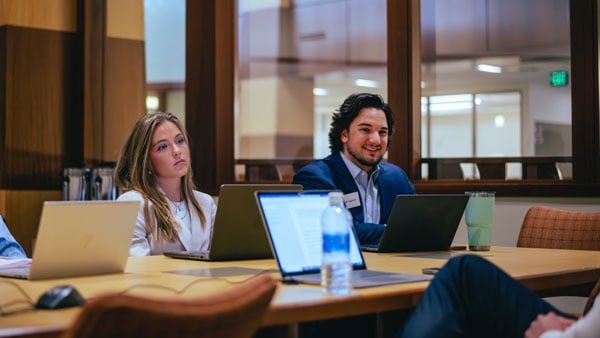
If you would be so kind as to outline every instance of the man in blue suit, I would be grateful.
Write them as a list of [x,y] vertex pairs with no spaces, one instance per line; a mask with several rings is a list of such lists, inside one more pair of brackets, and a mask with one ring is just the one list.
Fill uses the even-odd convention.
[[415,190],[404,171],[396,165],[381,161],[389,145],[389,139],[394,131],[393,126],[394,122],[391,109],[378,94],[361,93],[348,96],[337,111],[333,115],[329,135],[331,155],[311,163],[302,168],[294,175],[293,183],[302,184],[304,189],[341,190],[344,194],[344,203],[352,214],[356,231],[361,244],[379,243],[396,195],[401,194],[414,194]]

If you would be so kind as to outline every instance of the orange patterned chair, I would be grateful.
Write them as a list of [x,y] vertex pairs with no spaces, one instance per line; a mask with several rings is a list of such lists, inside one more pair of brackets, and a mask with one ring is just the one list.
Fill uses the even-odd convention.
[[542,206],[533,206],[528,211],[524,218],[517,242],[517,247],[553,248],[558,249],[595,250],[600,250],[600,212],[590,212],[568,211]]
[[[589,250],[600,250],[600,212],[591,212],[569,211],[542,206],[534,206],[529,209],[524,218],[517,242],[517,247],[549,248],[558,249]],[[566,290],[555,290],[542,294],[542,296],[580,296],[587,297],[587,302],[583,311],[584,315],[590,309],[596,296],[600,290],[600,279],[593,288],[589,285],[585,285]],[[554,302],[551,298],[547,300]]]
[[251,338],[257,330],[276,290],[276,281],[267,275],[261,275],[225,291],[193,299],[153,299],[130,295],[112,294],[98,297],[86,304],[73,325],[65,333],[63,337],[75,338],[110,337],[193,337],[197,338],[208,337],[220,337]]

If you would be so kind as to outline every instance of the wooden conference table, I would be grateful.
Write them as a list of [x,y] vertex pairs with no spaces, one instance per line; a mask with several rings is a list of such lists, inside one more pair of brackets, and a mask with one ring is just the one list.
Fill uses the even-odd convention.
[[[129,258],[125,274],[118,274],[35,281],[29,281],[0,278],[0,304],[6,312],[30,306],[22,303],[7,307],[10,302],[26,299],[17,289],[16,284],[34,301],[45,291],[57,285],[68,284],[75,286],[84,297],[88,299],[103,293],[127,290],[131,294],[158,297],[191,297],[227,289],[257,273],[271,273],[275,278],[279,278],[276,262],[272,259],[228,262],[202,262],[173,259],[161,256]],[[371,313],[378,313],[414,307],[429,282],[419,282],[353,290],[352,296],[342,297],[324,296],[318,286],[280,284],[262,324],[263,327],[284,326],[300,322]],[[506,247],[492,247],[492,251],[476,253],[485,257],[536,292],[552,289],[595,283],[600,277],[600,251],[559,250]],[[21,337],[55,337],[70,325],[79,312],[79,308],[68,309],[26,311],[0,316],[0,337],[10,336]],[[474,252],[466,251],[401,254],[364,254],[369,269],[416,274],[420,274],[422,268],[442,266],[449,257]]]

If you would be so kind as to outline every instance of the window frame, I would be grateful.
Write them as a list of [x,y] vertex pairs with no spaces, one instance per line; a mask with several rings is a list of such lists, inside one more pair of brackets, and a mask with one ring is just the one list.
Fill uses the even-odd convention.
[[[573,181],[546,180],[503,181],[495,180],[465,181],[427,181],[419,179],[421,158],[420,63],[421,58],[420,15],[422,0],[387,0],[388,90],[388,101],[394,109],[396,128],[393,146],[389,149],[388,161],[398,165],[405,169],[419,193],[459,193],[476,189],[496,191],[498,196],[576,196],[583,197],[600,196],[600,134],[598,70],[598,0],[584,0],[570,1],[572,123],[573,133]],[[221,184],[235,182],[234,171],[235,162],[233,125],[236,95],[236,43],[237,19],[236,0],[186,1],[186,60],[196,60],[196,62],[186,62],[186,124],[193,147],[192,159],[196,184],[200,190],[216,193]],[[423,1],[423,5],[429,5],[428,1]]]
[[598,101],[598,21],[597,0],[570,1],[571,49],[571,76],[573,146],[573,181],[546,180],[501,181],[497,180],[455,181],[420,180],[421,156],[421,109],[420,86],[421,42],[420,21],[421,0],[387,0],[388,28],[388,100],[394,111],[396,121],[396,131],[394,135],[394,146],[389,149],[388,160],[405,169],[419,193],[460,193],[474,189],[493,190],[503,196],[600,196],[600,155]]

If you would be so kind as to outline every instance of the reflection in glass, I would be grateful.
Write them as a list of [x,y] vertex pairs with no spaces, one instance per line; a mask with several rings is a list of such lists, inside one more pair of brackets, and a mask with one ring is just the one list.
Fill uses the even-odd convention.
[[[243,162],[246,166],[267,159],[278,160],[278,167],[283,179],[292,179],[294,158],[308,159],[325,157],[329,154],[328,132],[332,114],[349,94],[357,92],[376,92],[386,97],[387,80],[386,61],[387,56],[386,39],[385,0],[319,1],[298,1],[290,2],[272,1],[238,0],[238,65],[239,73],[238,112],[236,118],[236,141],[235,156],[238,163]],[[236,166],[238,180],[246,176],[242,171],[245,166]]]
[[[422,134],[423,158],[454,158],[470,157],[495,158],[510,157],[571,156],[571,107],[570,84],[560,87],[552,86],[549,79],[553,71],[564,70],[567,78],[570,68],[569,0],[535,1],[503,0],[421,0],[422,61],[421,65],[422,95],[430,99],[422,107],[423,119]],[[503,177],[510,179],[523,177],[520,163],[508,163]],[[479,173],[475,169],[466,178],[478,178]]]

